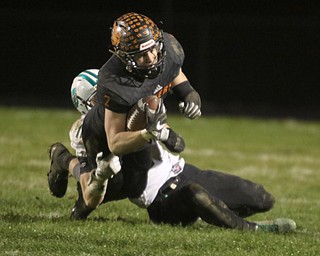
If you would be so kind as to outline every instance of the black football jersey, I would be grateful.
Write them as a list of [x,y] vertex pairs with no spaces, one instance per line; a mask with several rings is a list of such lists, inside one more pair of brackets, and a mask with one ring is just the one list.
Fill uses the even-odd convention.
[[179,73],[179,71],[182,66],[184,59],[184,54],[183,49],[175,37],[168,33],[164,33],[164,45],[166,53],[164,57],[164,67],[161,73],[156,78],[152,79],[147,78],[142,81],[135,79],[126,69],[125,65],[117,56],[113,55],[102,67],[99,72],[99,75],[97,87],[97,100],[100,105],[104,105],[108,109],[114,112],[121,113],[127,113],[138,100],[146,96],[152,95],[156,95],[160,98],[165,96],[170,90],[172,81]]

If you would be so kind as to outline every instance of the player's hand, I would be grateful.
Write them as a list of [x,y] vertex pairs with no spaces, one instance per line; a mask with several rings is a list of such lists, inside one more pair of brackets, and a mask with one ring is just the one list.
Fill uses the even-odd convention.
[[111,154],[106,157],[104,157],[102,152],[101,152],[97,154],[96,159],[97,166],[96,173],[97,176],[103,177],[107,179],[112,177],[113,175],[118,173],[120,171],[121,167],[119,157],[115,156]]
[[201,115],[201,102],[200,95],[195,91],[191,91],[185,98],[183,102],[182,100],[179,104],[179,109],[181,113],[185,116],[190,119],[194,119],[200,117]]
[[168,128],[169,132],[169,136],[167,140],[164,142],[163,142],[166,147],[172,152],[181,153],[185,148],[185,144],[184,140],[181,136],[177,134],[170,128]]
[[162,99],[159,100],[162,102],[160,102],[156,111],[151,110],[148,106],[149,105],[145,104],[145,109],[147,124],[146,130],[156,139],[161,141],[165,141],[168,139],[169,135],[169,130],[166,128],[167,124],[166,125],[167,119],[166,109],[165,107]]

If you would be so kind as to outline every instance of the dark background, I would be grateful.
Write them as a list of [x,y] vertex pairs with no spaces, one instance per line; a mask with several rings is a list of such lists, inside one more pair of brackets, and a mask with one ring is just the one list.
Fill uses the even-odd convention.
[[110,42],[110,28],[115,19],[126,12],[133,11],[145,14],[156,22],[162,21],[164,30],[173,34],[183,45],[186,56],[183,68],[191,83],[201,94],[203,102],[203,113],[208,114],[240,114],[260,116],[291,117],[320,119],[320,102],[319,98],[320,66],[320,10],[318,1],[200,1],[136,1],[130,0],[98,1],[94,0],[88,1],[19,1],[11,0],[0,4],[1,50],[1,86],[0,105],[11,106],[29,106],[73,108],[70,98],[70,88],[73,78],[84,69],[93,68],[100,68],[110,55],[108,49]]

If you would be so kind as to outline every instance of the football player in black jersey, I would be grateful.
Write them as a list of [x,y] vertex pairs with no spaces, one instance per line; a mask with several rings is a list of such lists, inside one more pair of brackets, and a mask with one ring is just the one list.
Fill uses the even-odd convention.
[[[151,95],[156,95],[161,99],[165,98],[169,92],[173,92],[178,99],[181,112],[188,118],[193,119],[201,116],[201,100],[199,95],[190,84],[182,69],[184,54],[182,47],[175,37],[160,30],[152,20],[144,15],[131,12],[123,15],[114,22],[111,34],[112,51],[113,55],[102,67],[99,72],[97,91],[96,95],[98,104],[89,111],[83,123],[82,135],[88,156],[88,161],[82,164],[80,179],[82,192],[86,191],[90,177],[90,171],[96,167],[96,156],[101,151],[106,158],[110,154],[121,156],[122,175],[109,181],[107,192],[112,199],[132,198],[140,196],[146,184],[148,171],[152,164],[149,141],[153,139],[161,141],[171,152],[182,152],[185,146],[183,138],[166,126],[166,114],[164,104],[161,104],[155,114],[146,107],[148,123],[145,129],[138,131],[130,132],[126,130],[126,119],[128,111],[141,98]],[[79,199],[74,208],[72,216],[75,218],[87,215],[94,209],[86,207],[85,201],[79,194]]]
[[[137,198],[131,198],[131,201],[139,206],[147,209],[150,219],[156,223],[164,223],[188,225],[196,221],[199,217],[207,223],[222,227],[244,230],[260,230],[274,232],[289,232],[294,231],[296,224],[292,219],[280,218],[273,221],[263,222],[248,222],[244,218],[259,212],[264,212],[270,210],[274,203],[274,198],[260,185],[233,175],[212,170],[202,170],[186,162],[181,156],[172,154],[164,150],[161,145],[153,140],[153,165],[148,172],[147,184],[142,194]],[[76,121],[69,132],[71,145],[76,152],[76,156],[72,155],[62,143],[54,143],[50,148],[50,156],[51,162],[48,176],[49,188],[54,196],[63,197],[66,192],[69,172],[79,181],[80,171],[80,164],[78,159],[82,159],[87,155],[83,143],[81,129],[84,117],[95,103],[96,82],[98,70],[92,69],[81,72],[75,79],[71,87],[71,93],[74,106],[83,114],[80,119]],[[121,191],[121,177],[119,157],[110,155],[105,159],[101,159],[99,153],[96,160],[98,167],[90,172],[90,179],[84,196],[86,209],[95,208],[101,204],[116,199],[121,199],[123,194],[116,194]],[[114,179],[118,180],[116,184],[111,187],[119,191],[115,192],[109,189],[105,194],[109,182],[114,184]],[[82,219],[88,216],[83,214],[72,217]],[[81,196],[82,194],[81,187],[78,187]]]

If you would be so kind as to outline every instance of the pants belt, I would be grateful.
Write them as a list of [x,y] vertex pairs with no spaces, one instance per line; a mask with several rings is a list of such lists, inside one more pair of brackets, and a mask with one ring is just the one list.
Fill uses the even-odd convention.
[[167,197],[170,193],[171,192],[177,188],[178,184],[181,180],[181,178],[177,176],[175,177],[174,177],[168,180],[160,189],[160,191],[159,191],[162,196]]

